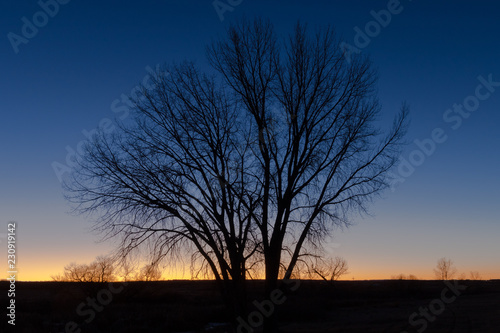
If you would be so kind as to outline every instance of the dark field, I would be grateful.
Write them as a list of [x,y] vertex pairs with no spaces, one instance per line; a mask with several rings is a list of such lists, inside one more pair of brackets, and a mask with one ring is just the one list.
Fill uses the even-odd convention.
[[[465,281],[451,282],[448,286],[441,281],[422,281],[388,280],[384,281],[341,281],[332,285],[322,281],[295,281],[296,290],[279,298],[284,303],[275,307],[282,332],[419,332],[500,332],[500,280],[490,281]],[[17,282],[16,287],[16,329],[7,324],[5,314],[0,327],[1,332],[224,332],[235,331],[222,325],[232,320],[225,310],[214,281],[164,281],[159,282],[131,282],[100,285],[52,282]],[[245,319],[247,327],[240,325],[238,332],[249,332],[250,323],[257,323],[262,317],[261,313],[270,310],[270,301],[262,299],[263,281],[250,281],[249,286],[249,309],[253,315]],[[259,312],[254,304],[255,299],[265,307]],[[0,282],[5,295],[8,288],[8,282]],[[411,316],[413,327],[409,321]]]

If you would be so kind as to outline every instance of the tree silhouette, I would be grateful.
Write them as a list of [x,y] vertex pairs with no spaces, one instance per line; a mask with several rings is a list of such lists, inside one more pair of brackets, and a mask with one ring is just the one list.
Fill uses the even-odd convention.
[[136,269],[135,268],[131,263],[132,262],[125,260],[128,258],[124,258],[119,264],[117,274],[120,278],[120,279],[124,281],[128,281],[133,280],[134,276],[133,273],[134,273]]
[[336,281],[343,275],[348,274],[348,265],[346,260],[342,257],[336,256],[335,258],[331,258],[327,260],[322,260],[315,265],[312,266],[311,271],[322,279],[326,281]]
[[143,266],[137,275],[135,279],[135,280],[144,281],[157,281],[161,279],[162,275],[161,271],[158,266],[158,265],[154,263],[150,263]]
[[437,279],[444,280],[449,280],[453,278],[457,272],[457,271],[452,260],[443,257],[438,260],[436,267],[434,270],[435,275]]
[[470,271],[470,279],[473,280],[482,280],[482,278],[479,272],[477,271]]
[[91,264],[83,264],[71,263],[65,266],[63,274],[52,276],[53,281],[79,282],[110,282],[116,280],[114,262],[112,258],[104,256],[98,256]]
[[325,28],[312,35],[299,23],[289,37],[278,40],[270,21],[257,19],[251,22],[241,21],[229,28],[227,37],[208,45],[207,56],[213,71],[205,75],[191,62],[162,67],[154,76],[150,86],[131,98],[134,106],[134,122],[120,125],[120,130],[112,135],[101,134],[87,147],[87,151],[66,186],[68,197],[81,213],[98,213],[96,228],[108,237],[121,236],[120,252],[124,257],[142,246],[147,246],[154,262],[168,255],[193,255],[200,264],[208,267],[220,286],[225,300],[238,315],[246,312],[245,280],[250,266],[261,262],[264,268],[267,294],[278,287],[280,267],[284,270],[283,278],[288,279],[307,248],[317,248],[336,226],[347,226],[353,213],[365,211],[369,202],[389,185],[388,172],[396,163],[406,126],[407,112],[405,106],[389,130],[379,129],[380,107],[376,94],[376,76],[367,58],[357,55],[347,62],[332,29]]

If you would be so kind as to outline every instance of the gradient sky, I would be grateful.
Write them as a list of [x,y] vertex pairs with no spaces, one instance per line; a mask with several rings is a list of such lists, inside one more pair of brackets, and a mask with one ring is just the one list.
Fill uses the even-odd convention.
[[[420,278],[433,278],[433,268],[440,257],[452,258],[459,272],[479,271],[484,278],[500,278],[500,178],[498,174],[500,138],[500,87],[478,88],[482,98],[478,106],[473,104],[480,76],[500,83],[500,4],[495,1],[460,1],[402,0],[390,22],[378,30],[371,30],[369,43],[356,38],[357,30],[377,29],[372,12],[388,9],[388,1],[256,1],[244,0],[221,20],[210,1],[67,1],[46,23],[42,20],[36,34],[19,45],[17,54],[8,37],[10,32],[22,36],[23,18],[43,20],[37,1],[3,1],[0,6],[1,38],[0,119],[0,216],[1,268],[6,271],[6,226],[8,221],[17,221],[18,280],[47,280],[70,262],[90,262],[98,255],[111,252],[114,243],[95,243],[100,237],[89,232],[91,220],[68,214],[70,207],[64,200],[60,183],[53,168],[53,162],[64,164],[68,147],[74,150],[85,137],[81,132],[95,129],[103,119],[116,117],[125,105],[119,98],[127,94],[158,64],[189,58],[205,66],[204,47],[213,38],[222,35],[230,22],[242,16],[262,15],[271,19],[278,32],[288,32],[298,19],[311,25],[333,24],[346,42],[370,54],[379,73],[379,96],[388,119],[394,115],[404,100],[410,105],[412,118],[407,147],[402,157],[415,166],[411,175],[401,168],[404,180],[372,204],[371,216],[354,218],[352,228],[337,231],[328,247],[333,255],[344,256],[350,267],[349,279],[388,278],[400,273],[416,275]],[[428,141],[433,131],[440,128],[447,139],[423,158],[414,140]],[[458,125],[457,113],[446,112],[465,101],[475,110]]]

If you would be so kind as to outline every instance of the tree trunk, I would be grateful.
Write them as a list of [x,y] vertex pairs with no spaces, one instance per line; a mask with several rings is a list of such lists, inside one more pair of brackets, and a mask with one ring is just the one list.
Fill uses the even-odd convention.
[[238,322],[238,317],[246,318],[247,314],[247,303],[246,282],[244,278],[221,281],[221,292],[223,299],[225,305],[227,309],[229,317],[234,324]]
[[[280,251],[273,251],[271,250],[269,254],[266,258],[266,270],[265,291],[266,299],[269,300],[272,292],[278,289],[278,280],[280,264]],[[277,317],[276,315],[277,305],[274,305],[274,309],[270,312],[269,316],[264,316],[263,333],[272,333],[279,332],[278,327]]]

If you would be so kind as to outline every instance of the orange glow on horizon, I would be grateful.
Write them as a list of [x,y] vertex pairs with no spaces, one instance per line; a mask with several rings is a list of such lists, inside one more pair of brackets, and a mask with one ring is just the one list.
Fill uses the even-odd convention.
[[[29,271],[19,270],[17,276],[17,281],[32,282],[38,282],[53,281],[50,276],[62,273],[63,269],[59,268],[52,269],[48,267],[46,267],[37,271]],[[341,277],[339,281],[383,280],[388,280],[393,278],[401,273],[371,272],[356,271]],[[165,273],[162,276],[162,280],[192,280],[188,272],[173,272]],[[479,272],[483,280],[500,279],[500,269],[490,269]],[[420,280],[435,280],[434,275],[428,271],[423,272],[403,273],[406,275],[413,274]],[[464,278],[469,278],[469,270]],[[456,278],[460,278],[460,271],[456,276]]]
[[[408,275],[411,274],[416,276],[420,280],[431,280],[435,279],[433,272],[434,263],[417,266],[416,264],[414,270],[411,266],[400,267],[401,265],[388,266],[383,267],[372,261],[357,260],[346,257],[349,265],[349,272],[340,279],[345,281],[354,280],[385,280],[390,279],[400,274]],[[18,273],[16,277],[18,281],[52,281],[51,276],[63,273],[65,266],[73,261],[79,264],[92,262],[95,258],[95,255],[90,253],[85,257],[74,259],[74,254],[67,253],[67,255],[59,256],[54,256],[54,261],[40,260],[37,258],[21,256],[17,268]],[[500,279],[500,267],[484,263],[476,263],[473,268],[468,265],[457,265],[458,272],[455,277],[458,279],[463,272],[466,278],[470,278],[470,271],[477,271],[483,280]],[[180,262],[177,267],[168,267],[164,269],[162,279],[167,280],[191,280],[190,270],[188,266],[184,267],[180,267]],[[7,261],[5,257],[3,269],[7,271],[6,265]],[[7,279],[7,273],[0,278]]]

